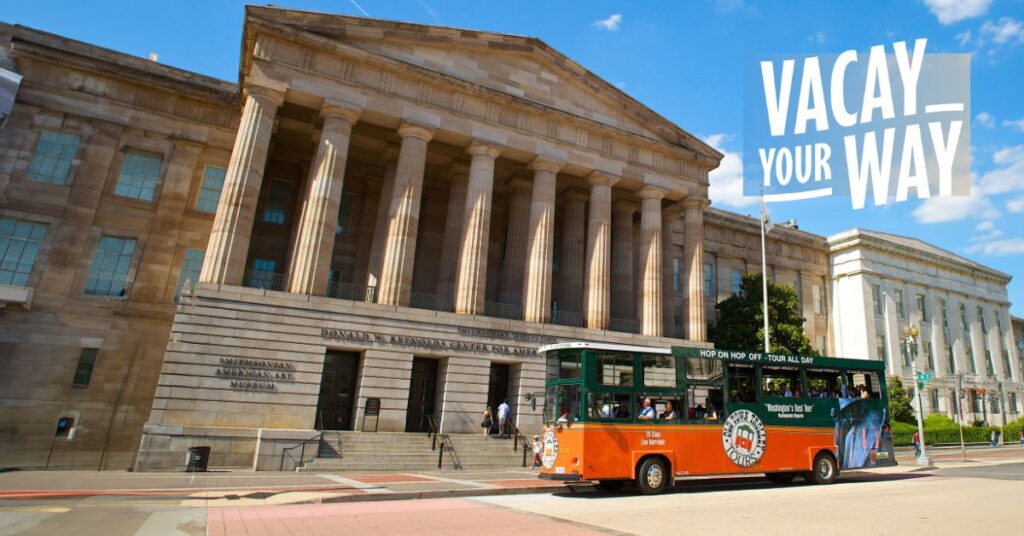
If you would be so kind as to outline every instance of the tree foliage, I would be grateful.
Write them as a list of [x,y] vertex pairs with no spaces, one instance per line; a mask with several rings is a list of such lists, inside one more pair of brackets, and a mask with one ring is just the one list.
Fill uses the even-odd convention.
[[[741,294],[732,296],[716,304],[718,322],[710,331],[710,338],[717,348],[747,351],[763,351],[763,326],[762,275],[749,273],[742,276]],[[804,320],[795,290],[790,285],[777,285],[769,281],[768,288],[770,341],[772,353],[808,355],[818,355],[804,334]]]
[[887,382],[889,414],[891,420],[911,424],[916,423],[916,418],[912,408],[910,396],[899,378],[894,376],[889,378]]

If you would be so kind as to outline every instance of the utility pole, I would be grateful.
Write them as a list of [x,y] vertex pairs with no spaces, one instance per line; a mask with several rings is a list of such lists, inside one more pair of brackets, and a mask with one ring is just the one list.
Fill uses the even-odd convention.
[[920,442],[920,452],[916,461],[918,465],[927,466],[932,464],[926,453],[925,444],[926,444],[923,423],[923,405],[921,392],[923,389],[926,378],[930,379],[930,375],[924,374],[918,374],[916,366],[917,348],[916,338],[919,334],[919,329],[915,326],[906,326],[902,329],[905,336],[904,342],[912,360],[912,367],[915,377],[915,391],[917,402],[917,423]]

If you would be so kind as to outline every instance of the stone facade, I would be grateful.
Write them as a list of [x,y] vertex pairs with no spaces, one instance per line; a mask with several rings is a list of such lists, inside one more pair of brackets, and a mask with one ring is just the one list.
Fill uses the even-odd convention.
[[898,376],[910,390],[914,385],[914,355],[905,349],[903,327],[916,326],[920,331],[915,371],[931,373],[934,379],[926,384],[922,399],[925,413],[941,413],[955,418],[957,378],[962,378],[962,407],[965,421],[983,420],[996,425],[1019,417],[1024,393],[1018,349],[1014,343],[1006,287],[1012,277],[916,239],[872,231],[856,229],[829,237],[834,303],[833,327],[837,354],[845,356],[866,356],[886,362],[888,375]]

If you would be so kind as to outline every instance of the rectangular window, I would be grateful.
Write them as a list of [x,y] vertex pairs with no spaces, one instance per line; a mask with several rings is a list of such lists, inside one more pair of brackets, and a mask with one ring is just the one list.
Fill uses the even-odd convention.
[[631,387],[634,385],[633,370],[633,361],[631,356],[626,354],[616,354],[607,353],[596,355],[597,375],[597,379],[599,384],[607,386],[624,387]]
[[582,415],[581,408],[581,386],[577,384],[568,384],[566,385],[550,386],[545,391],[545,409],[548,422],[570,422],[579,421]]
[[955,357],[952,346],[947,342],[944,346],[947,363],[947,372],[952,373],[950,374],[956,373],[956,368]]
[[177,303],[186,282],[190,281],[193,287],[198,280],[205,254],[205,250],[195,249],[186,249],[184,256],[174,297],[175,304]]
[[908,351],[908,348],[906,344],[899,344],[899,346],[904,367],[911,367],[912,365],[911,356]]
[[970,366],[971,372],[973,374],[977,374],[977,367],[974,358],[972,341],[973,337],[970,337],[967,343],[966,350],[966,354],[967,360]]
[[814,312],[819,315],[825,315],[824,304],[823,287],[819,285],[813,285],[812,288],[812,292],[813,304]]
[[986,371],[989,377],[995,377],[994,369],[994,365],[991,354],[990,350],[986,348],[984,351],[985,353],[985,357]]
[[73,380],[73,386],[78,387],[87,387],[89,384],[98,352],[97,348],[82,348],[80,354]]
[[823,335],[819,335],[815,337],[816,347],[817,350],[820,355],[826,355],[827,353],[826,337]]
[[728,393],[730,403],[736,403],[750,404],[756,402],[755,378],[753,365],[731,364],[728,367]]
[[213,166],[206,166],[204,172],[199,195],[196,204],[196,210],[208,213],[216,213],[224,183],[226,174],[226,169]]
[[591,409],[591,417],[597,419],[621,419],[623,420],[632,418],[631,395],[627,393],[594,393],[593,401],[593,406]]
[[721,385],[716,386],[706,385],[692,385],[688,387],[687,398],[688,406],[687,415],[689,420],[694,421],[719,421],[723,419],[722,410],[724,403],[724,395]]
[[549,381],[581,378],[581,353],[576,351],[556,353],[552,352],[548,353],[547,362],[547,378]]
[[279,290],[279,278],[276,272],[276,261],[271,259],[259,258],[254,258],[252,267],[249,271],[248,284],[249,288],[255,288],[275,290]]
[[735,296],[739,296],[742,292],[742,272],[734,270],[731,275],[731,294]]
[[722,367],[722,362],[716,359],[696,358],[686,358],[686,376],[688,380],[713,381],[719,381],[723,378]]
[[881,289],[879,285],[872,285],[872,296],[875,313],[880,316],[884,314],[883,303],[881,295]]
[[937,389],[931,389],[930,392],[930,408],[932,412],[937,412],[939,409],[939,393]]
[[876,351],[877,359],[884,361],[887,359],[887,350],[886,337],[884,334],[876,335]]
[[135,239],[102,236],[97,247],[83,294],[98,296],[115,297],[122,297],[126,295],[127,278],[136,243]]
[[714,282],[714,265],[711,263],[705,263],[703,269],[703,276],[705,299],[715,299]]
[[802,396],[800,376],[800,370],[795,367],[768,367],[766,366],[761,368],[761,396],[768,397],[781,397],[798,398]]
[[673,257],[672,262],[672,292],[678,292],[681,290],[682,264],[682,259],[679,257]]
[[0,218],[0,284],[16,286],[27,286],[42,242],[45,237],[47,225],[43,223],[30,222],[5,218]]
[[1013,375],[1012,371],[1010,358],[1009,353],[1006,349],[1002,351],[1003,360],[1004,374],[1007,379],[1013,379]]
[[674,388],[676,385],[676,366],[674,357],[666,355],[658,355],[654,356],[648,355],[642,357],[643,375],[643,386],[646,388]]
[[1009,393],[1009,411],[1014,414],[1018,413],[1017,394],[1015,393]]
[[291,188],[291,183],[286,181],[271,179],[265,196],[264,206],[261,218],[263,222],[282,225],[285,223],[287,216],[287,211]]
[[352,230],[351,223],[354,200],[354,195],[350,193],[343,193],[339,205],[339,209],[336,230],[336,236],[348,236]]
[[930,342],[922,342],[921,345],[922,353],[926,358],[927,370],[935,370],[935,363],[933,347]]
[[156,188],[159,183],[162,158],[160,154],[145,152],[132,149],[127,151],[124,157],[119,178],[114,193],[120,196],[148,201],[154,200]]
[[916,297],[917,307],[918,313],[922,322],[928,322],[928,313],[927,308],[926,297],[922,294],[917,294]]
[[894,299],[896,303],[897,313],[899,318],[905,318],[905,310],[903,297],[903,293],[902,289],[896,289]]
[[991,410],[993,414],[1001,414],[1000,400],[997,394],[993,393],[989,395],[990,403]]
[[[977,306],[977,313],[983,334],[987,335],[988,333],[986,320],[982,306]],[[987,343],[987,336],[986,338],[986,345]]]
[[807,392],[808,397],[815,398],[838,398],[842,391],[842,376],[839,370],[827,369],[807,369],[805,372]]
[[964,333],[969,333],[970,330],[967,313],[967,308],[965,304],[961,303],[960,308],[961,326]]
[[34,181],[58,185],[65,185],[80,141],[78,135],[43,130],[40,135],[27,174],[27,178]]
[[[881,388],[877,373],[869,371],[859,371],[851,370],[847,372],[847,397],[879,399],[881,396]],[[866,396],[863,394],[867,392]]]

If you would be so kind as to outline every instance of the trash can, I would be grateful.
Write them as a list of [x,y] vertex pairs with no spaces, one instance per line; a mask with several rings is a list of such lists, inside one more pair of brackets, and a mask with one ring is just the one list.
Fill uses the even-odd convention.
[[211,447],[207,446],[188,447],[188,461],[186,471],[189,472],[206,472],[210,455]]

